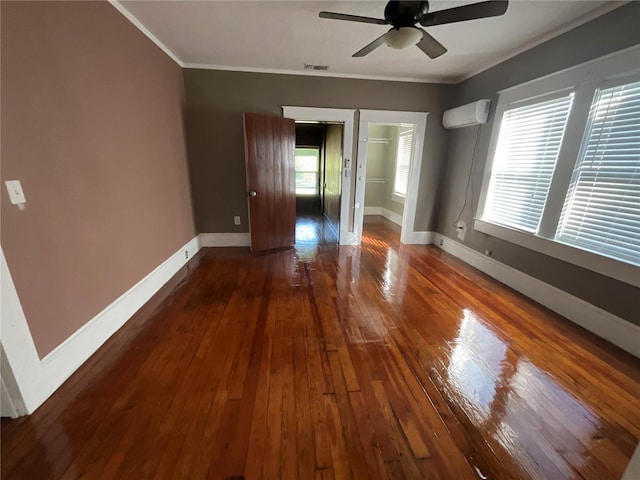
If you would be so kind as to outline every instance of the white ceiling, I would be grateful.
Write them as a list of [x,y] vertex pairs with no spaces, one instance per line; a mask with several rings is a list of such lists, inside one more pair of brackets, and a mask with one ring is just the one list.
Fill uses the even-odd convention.
[[[113,1],[114,5],[167,51],[183,66],[235,70],[311,74],[303,68],[305,63],[328,65],[330,70],[325,75],[335,76],[445,82],[452,83],[465,79],[531,47],[607,12],[626,2],[561,0],[549,1],[511,0],[505,16],[432,27],[427,30],[448,48],[449,52],[433,61],[415,47],[399,51],[382,46],[364,58],[352,58],[352,54],[388,30],[387,26],[321,19],[317,15],[321,10],[382,18],[386,2],[377,1]],[[433,0],[430,4],[430,12],[475,2]]]

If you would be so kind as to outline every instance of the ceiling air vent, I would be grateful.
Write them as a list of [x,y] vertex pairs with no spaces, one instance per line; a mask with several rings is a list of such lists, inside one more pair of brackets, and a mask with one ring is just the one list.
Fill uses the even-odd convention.
[[326,65],[317,65],[304,63],[304,69],[307,70],[325,71],[328,70],[328,66]]

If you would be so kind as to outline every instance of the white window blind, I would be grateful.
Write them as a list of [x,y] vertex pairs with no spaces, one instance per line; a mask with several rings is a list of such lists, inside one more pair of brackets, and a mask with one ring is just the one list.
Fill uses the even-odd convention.
[[640,81],[600,90],[596,93],[582,147],[565,202],[556,236],[559,241],[640,265]]
[[535,233],[537,232],[554,171],[573,98],[573,93],[565,96],[507,110],[503,116],[494,158],[483,218],[490,221]]
[[398,146],[394,184],[394,193],[404,196],[407,194],[410,166],[413,146],[413,129],[399,133]]
[[295,172],[296,194],[300,196],[311,195],[319,195],[319,156],[320,152],[318,148],[295,148]]

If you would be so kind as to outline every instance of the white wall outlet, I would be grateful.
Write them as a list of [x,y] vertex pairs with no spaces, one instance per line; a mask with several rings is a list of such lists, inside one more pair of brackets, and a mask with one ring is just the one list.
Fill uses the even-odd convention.
[[457,222],[456,227],[457,232],[457,236],[460,240],[464,241],[466,234],[466,223],[464,222]]
[[234,216],[234,223],[235,225],[239,225],[241,224],[241,220],[240,216]]
[[26,203],[26,199],[19,180],[10,180],[5,182],[6,187],[10,198],[11,203],[18,206],[21,210],[24,209],[24,204]]

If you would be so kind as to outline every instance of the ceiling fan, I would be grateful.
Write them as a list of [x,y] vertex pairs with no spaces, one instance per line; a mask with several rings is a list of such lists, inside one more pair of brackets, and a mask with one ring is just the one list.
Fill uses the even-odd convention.
[[376,39],[354,54],[353,57],[362,57],[370,53],[375,49],[384,44],[397,49],[402,49],[415,45],[432,59],[438,57],[447,52],[446,48],[425,30],[415,24],[426,27],[503,15],[506,11],[508,6],[508,0],[492,0],[451,8],[429,13],[429,1],[404,1],[392,0],[387,3],[384,12],[384,19],[321,11],[318,17],[322,18],[392,26],[390,30]]

